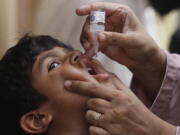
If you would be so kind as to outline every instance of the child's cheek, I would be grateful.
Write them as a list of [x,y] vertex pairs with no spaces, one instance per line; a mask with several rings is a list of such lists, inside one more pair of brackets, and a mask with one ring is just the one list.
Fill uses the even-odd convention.
[[85,71],[83,69],[77,68],[75,68],[70,66],[68,67],[63,67],[61,71],[61,75],[64,79],[65,80],[76,80],[85,81],[89,81],[94,82],[95,80],[94,78]]
[[86,75],[83,71],[83,70],[75,68],[69,67],[63,67],[61,71],[61,75],[64,79],[65,80],[85,80],[83,79],[87,76]]

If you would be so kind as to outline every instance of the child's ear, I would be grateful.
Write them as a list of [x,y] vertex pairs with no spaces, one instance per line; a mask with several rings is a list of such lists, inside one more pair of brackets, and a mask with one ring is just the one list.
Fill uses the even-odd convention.
[[51,122],[53,118],[51,114],[44,112],[40,112],[36,110],[25,114],[21,117],[20,122],[21,128],[22,128],[24,132],[31,134],[36,134],[43,133],[47,131]]

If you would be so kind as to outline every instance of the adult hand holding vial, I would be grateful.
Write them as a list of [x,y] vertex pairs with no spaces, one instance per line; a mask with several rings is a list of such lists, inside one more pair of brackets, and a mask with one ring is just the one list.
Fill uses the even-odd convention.
[[[84,5],[77,9],[76,12],[79,16],[89,15],[93,11],[97,10],[102,9],[106,12],[106,24],[105,22],[106,31],[98,33],[99,50],[111,59],[119,63],[124,65],[131,70],[135,77],[142,86],[145,94],[143,95],[148,95],[151,99],[152,102],[156,97],[159,89],[162,85],[163,78],[166,70],[166,54],[162,49],[158,47],[156,43],[146,31],[136,16],[131,9],[124,5],[113,3],[99,2]],[[155,134],[159,134],[160,132],[164,135],[174,135],[175,129],[172,125],[169,125],[163,121],[158,122],[154,114],[154,119],[152,116],[152,122],[150,119],[148,126],[139,130],[137,130],[137,124],[135,128],[133,128],[130,125],[137,122],[136,120],[130,123],[127,118],[125,121],[117,122],[121,128],[116,128],[111,125],[112,129],[106,130],[104,127],[108,124],[102,120],[101,126],[96,124],[101,122],[99,121],[95,123],[91,123],[95,128],[90,130],[91,134],[98,134],[102,133],[110,135],[115,134],[127,134],[131,135],[148,134],[150,135]],[[84,25],[81,36],[81,42],[86,52],[84,53],[90,56],[93,56],[90,51],[93,50],[94,44],[92,44],[92,35],[90,31],[91,24],[89,23],[89,19],[87,19]],[[79,88],[75,87],[77,91],[80,88],[85,88],[84,92],[91,90],[97,93],[101,90],[90,89],[90,87],[84,85],[80,86],[79,81],[78,84]],[[142,117],[142,114],[146,115],[143,108],[138,111]],[[147,122],[149,117],[144,117],[143,122],[144,120]],[[152,131],[152,133],[143,133],[143,131]],[[124,103],[120,102],[119,106],[124,105]],[[118,120],[114,117],[112,117],[113,121]],[[123,128],[121,126],[125,124],[128,124]],[[102,94],[107,94],[108,90],[107,92],[102,92]],[[140,115],[132,115],[133,117]],[[159,130],[154,130],[154,127]],[[131,111],[127,111],[128,114]],[[130,120],[134,120],[131,117]],[[112,133],[108,133],[109,130]],[[96,110],[91,109],[95,112]],[[94,98],[99,98],[98,96]],[[93,87],[94,88],[98,87]]]
[[[143,26],[130,8],[124,5],[113,3],[100,2],[97,2],[85,5],[84,5],[76,10],[77,15],[81,16],[90,15],[92,11],[96,11],[100,9],[106,12],[105,30],[104,32],[100,32],[96,38],[98,42],[99,47],[99,51],[105,54],[106,56],[115,61],[126,66],[128,68],[135,74],[137,75],[138,79],[147,85],[146,89],[150,91],[157,90],[160,86],[164,75],[166,64],[166,55],[163,50],[159,48],[157,44],[145,30]],[[88,17],[82,30],[81,37],[81,42],[85,50],[85,55],[93,57],[93,52],[94,44],[92,44],[93,36],[89,29],[93,26],[90,22]],[[157,79],[153,84],[147,83],[152,81],[150,79],[152,75],[153,81],[155,77]],[[155,69],[154,65],[158,65]],[[148,78],[144,78],[144,76],[148,76]],[[157,67],[160,65],[162,67]],[[93,34],[96,35],[98,34]]]

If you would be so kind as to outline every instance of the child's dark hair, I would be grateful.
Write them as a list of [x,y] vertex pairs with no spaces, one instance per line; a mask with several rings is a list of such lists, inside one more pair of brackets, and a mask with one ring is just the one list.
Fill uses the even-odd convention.
[[32,87],[31,82],[31,75],[33,63],[35,62],[37,55],[44,51],[49,50],[55,47],[62,47],[70,50],[74,50],[70,47],[61,42],[49,36],[41,35],[43,36],[33,36],[25,35],[16,45],[8,50],[0,62],[0,102],[1,108],[0,112],[1,116],[0,120],[1,126],[0,124],[1,131],[0,129],[1,134],[6,135],[28,135],[22,131],[20,127],[20,119],[22,115],[35,109],[37,109],[39,104],[46,100],[44,96],[40,94]]

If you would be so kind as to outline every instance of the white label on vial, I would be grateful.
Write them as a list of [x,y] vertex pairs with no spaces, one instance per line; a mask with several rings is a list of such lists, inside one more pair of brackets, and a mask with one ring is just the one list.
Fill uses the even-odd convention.
[[92,11],[90,15],[90,23],[103,23],[104,25],[105,21],[105,12],[101,11]]

